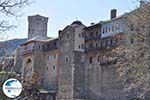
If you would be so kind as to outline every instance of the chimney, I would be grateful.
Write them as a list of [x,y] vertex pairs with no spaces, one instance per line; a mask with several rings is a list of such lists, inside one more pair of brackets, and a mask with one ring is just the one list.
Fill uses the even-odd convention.
[[117,14],[117,10],[116,9],[112,9],[111,12],[111,16],[110,14],[111,19],[116,18]]

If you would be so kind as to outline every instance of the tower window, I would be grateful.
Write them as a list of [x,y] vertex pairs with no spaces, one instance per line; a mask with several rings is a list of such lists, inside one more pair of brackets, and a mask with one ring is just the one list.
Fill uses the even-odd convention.
[[93,58],[91,56],[89,59],[89,63],[92,64],[93,60]]

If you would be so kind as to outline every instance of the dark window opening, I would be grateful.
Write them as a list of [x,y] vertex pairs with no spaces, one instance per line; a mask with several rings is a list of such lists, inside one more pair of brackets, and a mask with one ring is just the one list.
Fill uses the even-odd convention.
[[103,27],[103,35],[105,31]]
[[106,34],[107,32],[107,26],[106,28]]
[[98,44],[96,42],[96,47],[98,47]]
[[134,29],[134,28],[133,24],[131,24],[130,29],[132,32]]
[[114,30],[114,26],[112,26],[112,33]]
[[79,37],[81,37],[81,34],[79,32]]
[[68,62],[68,57],[66,57],[66,62]]
[[55,70],[55,64],[53,67],[53,70]]
[[106,40],[106,42],[105,46],[107,47],[108,43],[108,40]]
[[133,44],[134,43],[134,39],[132,38],[130,38],[130,43]]
[[54,60],[56,57],[56,55],[54,55]]
[[69,38],[69,34],[67,34],[67,38]]
[[98,56],[97,61],[98,62],[100,62],[100,56]]
[[78,47],[80,50],[80,45]]
[[93,58],[91,56],[89,59],[89,63],[92,64],[93,60]]
[[31,63],[32,62],[30,58],[29,60],[28,58],[27,63]]

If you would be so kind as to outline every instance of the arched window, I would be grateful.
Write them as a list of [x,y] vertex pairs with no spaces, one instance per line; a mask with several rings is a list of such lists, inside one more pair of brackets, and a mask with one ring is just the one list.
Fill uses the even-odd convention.
[[27,61],[27,65],[29,63],[31,63],[31,59],[28,59]]
[[93,58],[91,56],[89,59],[89,63],[92,64],[93,60]]

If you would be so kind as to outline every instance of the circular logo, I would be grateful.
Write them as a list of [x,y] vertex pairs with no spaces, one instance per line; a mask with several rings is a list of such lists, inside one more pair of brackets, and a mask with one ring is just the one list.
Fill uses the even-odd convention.
[[18,79],[11,78],[11,79],[6,80],[3,85],[3,91],[6,96],[10,98],[15,98],[21,94],[22,90],[22,86],[20,82],[21,81],[16,80]]

